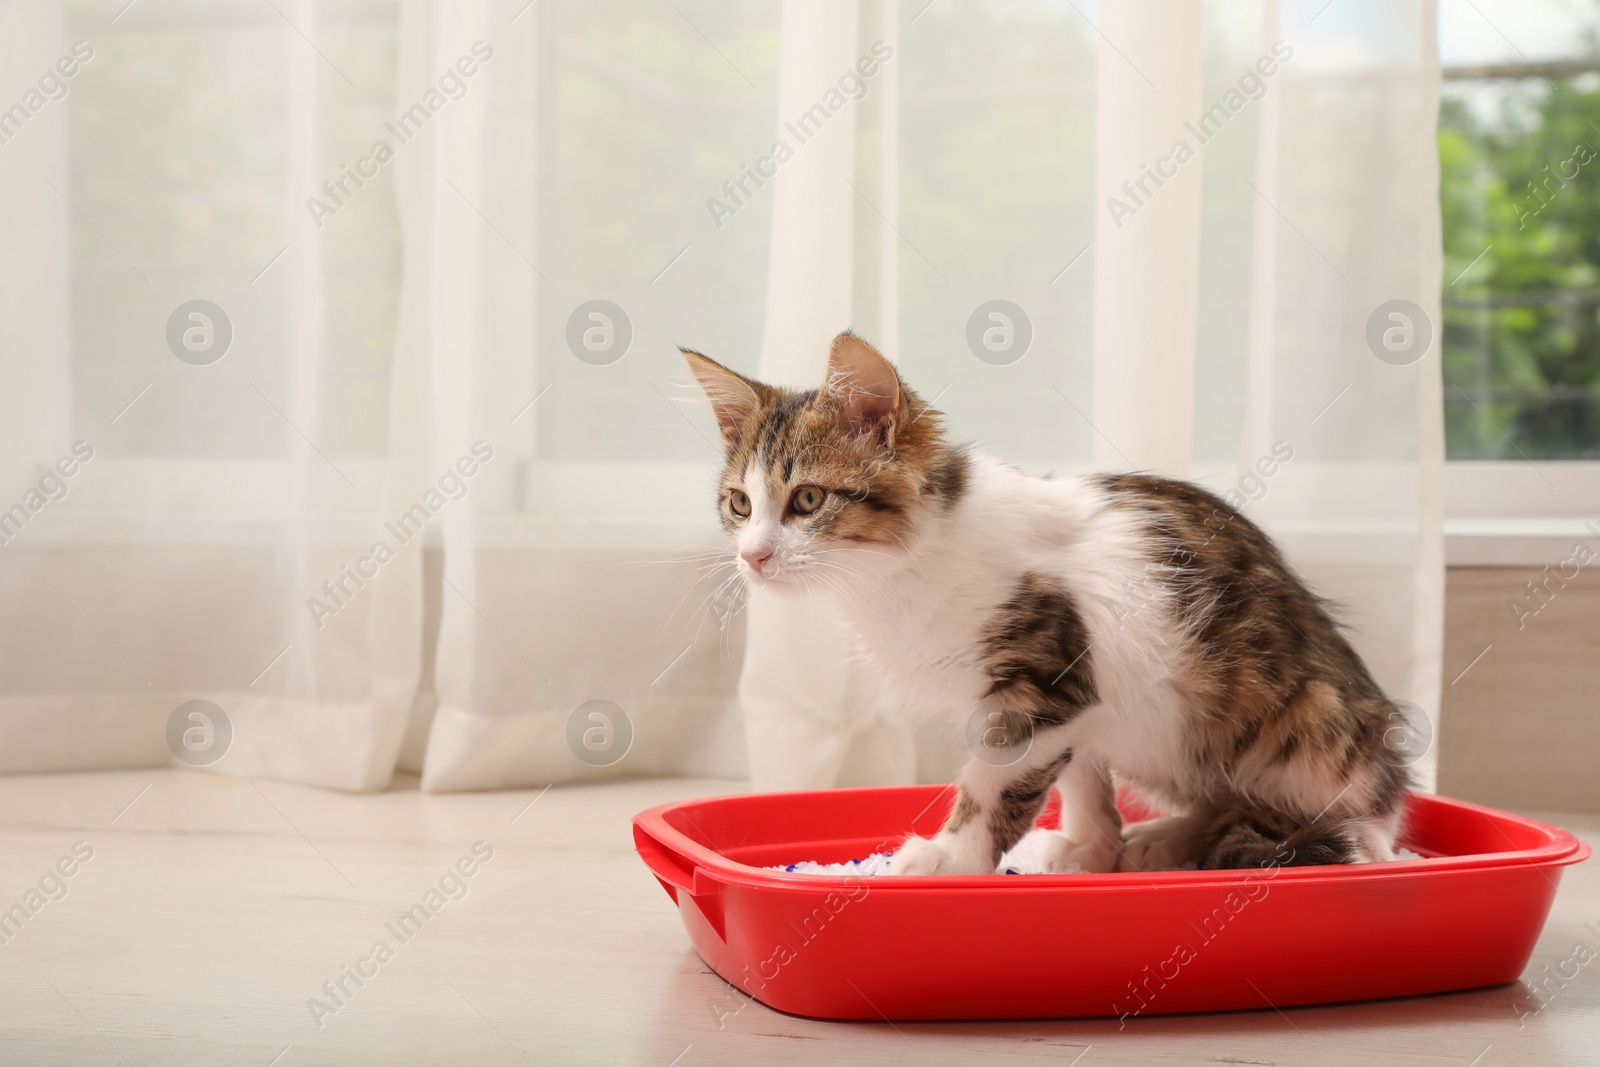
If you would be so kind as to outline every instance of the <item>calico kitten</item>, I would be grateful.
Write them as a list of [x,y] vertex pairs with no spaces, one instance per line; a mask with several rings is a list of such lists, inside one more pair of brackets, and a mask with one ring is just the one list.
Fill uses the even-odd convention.
[[[1134,474],[1042,479],[945,440],[942,417],[904,384],[892,364],[860,338],[846,332],[833,341],[822,388],[799,392],[750,380],[693,351],[683,353],[714,409],[727,456],[717,505],[748,583],[778,592],[819,591],[830,595],[887,681],[909,703],[956,708],[973,744],[948,821],[934,839],[911,837],[897,851],[894,874],[993,873],[1000,857],[1031,827],[1053,785],[1063,798],[1061,832],[1044,852],[1046,869],[1091,871],[1359,862],[1391,858],[1409,772],[1384,736],[1401,719],[1328,613],[1261,530],[1218,498],[1185,482]],[[1114,800],[1113,773],[1174,814],[1123,828]]]

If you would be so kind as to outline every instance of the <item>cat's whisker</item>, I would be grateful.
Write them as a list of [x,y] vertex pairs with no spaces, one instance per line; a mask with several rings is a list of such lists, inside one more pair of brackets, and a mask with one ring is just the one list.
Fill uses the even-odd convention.
[[[707,582],[715,578],[719,569],[723,567],[734,568],[734,578],[738,578],[736,561],[727,561],[719,564],[709,573],[696,578],[680,598],[665,620],[657,638],[658,645],[683,604],[695,590]],[[723,580],[708,596],[707,599],[725,584],[727,580]]]
[[818,559],[811,564],[817,567],[828,568],[843,574],[854,581],[869,585],[880,591],[886,591],[886,581],[879,576],[857,571],[840,562]]
[[[850,584],[828,574],[826,568],[832,565],[818,564],[825,569],[818,571],[818,577],[830,580],[835,587],[852,596],[859,602],[874,612],[897,633],[900,637],[946,684],[950,684],[937,663],[926,654],[911,638],[904,629],[868,599],[860,589],[853,588]],[[834,566],[835,569],[849,573],[842,568]]]
[[704,564],[696,568],[692,573],[699,575],[703,578],[723,567],[732,567],[737,568],[737,559],[729,558]]
[[684,632],[687,636],[691,646],[698,643],[701,624],[700,619],[701,613],[716,595],[721,586],[720,584],[717,589],[713,589],[691,612],[684,628]]
[[654,559],[621,561],[607,566],[602,571],[607,572],[624,568],[635,570],[646,567],[679,565],[726,559],[730,561],[736,556],[732,549],[721,549],[695,553],[683,556]]
[[718,548],[711,545],[705,548],[681,555],[640,560],[630,560],[611,565],[613,567],[643,565],[663,565],[695,561],[709,558],[728,557],[734,554],[732,548]]
[[[738,591],[744,589],[742,576],[736,572],[722,581],[702,602],[691,616],[689,630],[697,640],[703,622],[700,618],[701,612],[709,610],[718,612],[718,630],[726,636],[728,624],[745,606],[746,598]],[[723,613],[713,606],[724,596],[724,591],[733,588],[738,599],[730,611]]]
[[818,555],[841,555],[848,556],[862,554],[879,556],[897,563],[899,559],[891,553],[857,546],[847,548],[820,548],[815,550]]

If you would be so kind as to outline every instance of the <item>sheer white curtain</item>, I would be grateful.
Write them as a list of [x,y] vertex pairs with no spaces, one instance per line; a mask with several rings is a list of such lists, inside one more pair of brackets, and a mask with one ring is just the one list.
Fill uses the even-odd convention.
[[[25,0],[0,10],[0,47],[20,95],[81,38],[95,54],[0,147],[0,510],[20,503],[26,520],[0,543],[0,771],[205,762],[182,744],[190,700],[219,708],[230,733],[211,769],[354,790],[381,789],[399,766],[437,790],[522,786],[631,773],[747,774],[762,788],[947,778],[959,761],[957,740],[904,723],[817,608],[742,600],[724,585],[712,501],[717,437],[673,350],[681,343],[778,382],[814,384],[829,336],[848,324],[875,340],[950,417],[956,435],[1035,469],[1155,469],[1235,492],[1325,594],[1344,600],[1359,645],[1393,695],[1436,711],[1440,603],[1438,353],[1398,367],[1368,349],[1367,318],[1386,300],[1411,299],[1436,319],[1439,264],[1433,133],[1437,81],[1431,5],[997,4],[837,0],[744,5],[405,0],[391,6],[323,2],[101,5]],[[221,359],[183,358],[167,339],[169,318],[194,299],[223,308],[234,337]],[[967,343],[969,319],[993,299],[1020,308],[1032,339],[1021,359],[983,358]],[[28,495],[79,439],[95,450],[71,477]],[[1187,126],[1219,106],[1204,143]]]
[[420,541],[365,579],[350,577],[407,491],[404,435],[384,428],[415,421],[423,394],[373,356],[392,329],[393,302],[382,300],[394,210],[385,188],[359,190],[320,228],[305,206],[344,154],[321,150],[393,100],[393,62],[382,31],[346,18],[323,24],[310,0],[284,6],[284,17],[320,37],[331,60],[289,45],[289,29],[239,5],[142,5],[119,15],[112,7],[29,0],[0,8],[6,101],[21,100],[0,155],[6,206],[0,213],[0,302],[3,306],[0,496],[9,518],[0,555],[0,770],[26,772],[183,762],[349,790],[375,790],[389,782],[415,691],[420,659]]

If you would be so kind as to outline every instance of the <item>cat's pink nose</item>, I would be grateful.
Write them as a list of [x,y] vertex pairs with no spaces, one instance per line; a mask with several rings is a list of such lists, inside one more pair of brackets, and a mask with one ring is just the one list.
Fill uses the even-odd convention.
[[759,575],[765,576],[764,571],[765,566],[772,558],[774,553],[771,547],[762,546],[740,551],[741,558]]

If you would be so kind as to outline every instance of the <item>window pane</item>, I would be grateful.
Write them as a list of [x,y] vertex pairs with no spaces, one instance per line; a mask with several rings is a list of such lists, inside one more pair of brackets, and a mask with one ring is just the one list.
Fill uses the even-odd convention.
[[1439,138],[1444,236],[1443,345],[1447,450],[1450,459],[1600,459],[1600,226],[1600,54],[1596,48],[1597,11],[1591,5],[1521,2],[1494,4],[1445,3],[1441,10],[1441,50],[1445,71]]
[[[145,0],[110,24],[103,4],[70,5],[71,38],[88,40],[95,51],[70,83],[70,132],[62,172],[51,179],[72,206],[71,280],[75,422],[115,456],[226,459],[286,458],[295,432],[272,406],[288,407],[296,332],[292,277],[307,256],[320,255],[321,338],[327,352],[319,362],[318,409],[302,427],[328,454],[375,455],[385,448],[388,381],[399,280],[399,232],[388,168],[319,229],[302,205],[322,190],[291,188],[294,124],[293,59],[307,44],[270,6],[227,0],[204,4]],[[396,9],[390,4],[321,4],[312,27],[322,57],[313,77],[317,133],[316,175],[332,177],[368,149],[394,110]],[[180,305],[199,298],[220,306],[231,324],[232,342],[219,362],[201,367],[181,362],[167,347],[167,320]],[[108,432],[108,420],[137,396]]]
[[[771,149],[776,123],[779,8],[767,3],[665,5],[641,0],[537,7],[547,79],[541,91],[539,171],[544,181],[539,285],[542,383],[552,383],[564,400],[541,409],[539,457],[557,461],[704,460],[710,446],[672,405],[688,394],[659,391],[654,383],[684,375],[674,345],[694,347],[745,372],[755,373],[761,344],[772,190],[746,185],[746,200],[723,189]],[[595,300],[610,301],[625,313],[633,336],[624,357],[615,367],[586,363],[569,347],[569,321],[589,321],[579,307]],[[712,197],[739,206],[730,218],[707,210]]]
[[[1071,405],[1092,411],[1094,176],[1094,116],[1096,44],[1092,28],[1070,6],[1030,2],[927,6],[916,0],[902,6],[900,73],[899,273],[903,362],[909,376],[968,435],[1019,461],[1087,460],[1093,453],[1093,431]],[[1022,326],[1002,301],[1019,310],[1031,341],[1021,357],[995,364],[980,356],[969,335],[1011,346]]]

